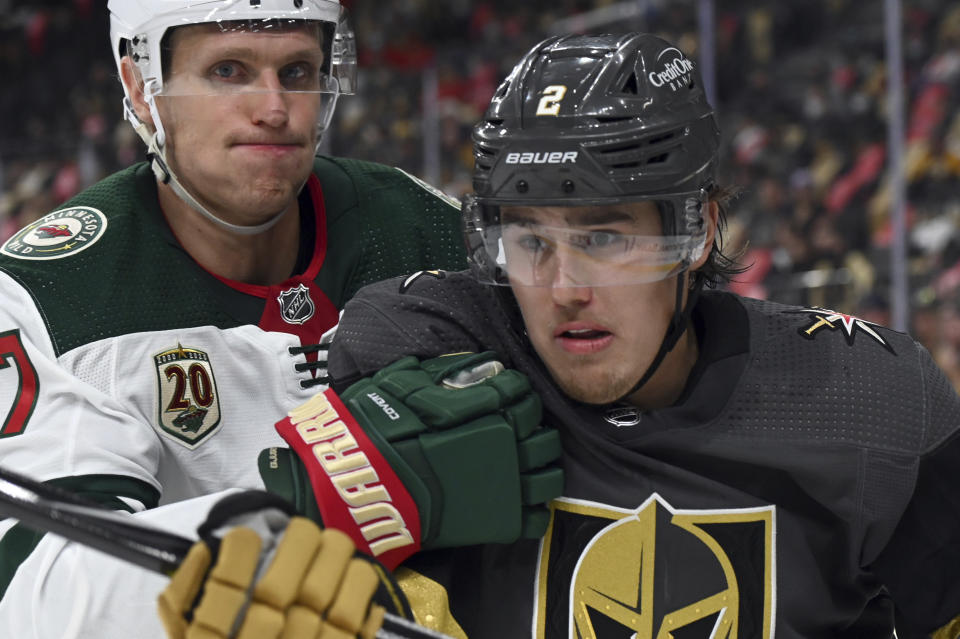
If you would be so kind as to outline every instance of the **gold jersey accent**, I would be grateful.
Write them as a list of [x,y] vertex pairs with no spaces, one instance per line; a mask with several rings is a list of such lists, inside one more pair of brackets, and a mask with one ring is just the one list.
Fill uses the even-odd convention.
[[945,625],[931,634],[931,639],[957,639],[960,635],[960,616],[953,619]]
[[[772,636],[775,602],[774,507],[713,510],[676,510],[655,493],[634,511],[594,503],[563,499],[552,503],[551,524],[544,539],[539,562],[536,637],[544,638],[556,631],[557,624],[565,625],[570,636],[592,639],[627,630],[638,639],[664,639],[683,629],[686,635],[723,639]],[[562,593],[557,584],[569,583],[569,593]],[[744,546],[744,536],[754,541]]]
[[393,574],[407,598],[418,624],[427,628],[444,634],[454,639],[467,639],[467,635],[455,619],[450,609],[448,594],[445,588],[435,581],[415,571],[405,567],[400,567]]

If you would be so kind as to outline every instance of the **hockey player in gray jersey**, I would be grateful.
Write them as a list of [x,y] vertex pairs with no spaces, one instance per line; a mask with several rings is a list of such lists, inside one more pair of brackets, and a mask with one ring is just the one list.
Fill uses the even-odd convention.
[[[494,351],[503,364],[527,374],[543,401],[546,422],[560,430],[565,492],[551,504],[549,528],[541,540],[423,552],[406,561],[397,572],[420,616],[454,636],[476,638],[852,637],[957,637],[960,618],[960,507],[952,471],[960,464],[960,399],[925,349],[908,336],[834,310],[785,306],[708,290],[737,271],[719,250],[725,194],[716,181],[719,131],[693,59],[652,34],[552,38],[534,47],[502,84],[474,132],[475,194],[462,206],[471,271],[460,273],[426,272],[369,286],[348,303],[329,361],[335,389],[342,389],[402,356]],[[403,402],[373,378],[371,389],[387,407]]]

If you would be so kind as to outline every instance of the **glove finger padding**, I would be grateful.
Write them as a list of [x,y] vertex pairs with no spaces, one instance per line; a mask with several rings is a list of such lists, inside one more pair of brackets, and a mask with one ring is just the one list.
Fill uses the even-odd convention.
[[158,601],[158,612],[167,634],[172,639],[179,639],[186,636],[188,624],[187,617],[193,606],[209,568],[211,561],[211,553],[209,547],[203,542],[197,542],[192,547],[178,569],[174,572],[168,585],[162,592]]
[[[501,412],[511,424],[524,429],[517,432],[518,440],[529,435],[529,430],[540,425],[541,409],[539,397],[532,392],[527,378],[517,371],[504,369],[491,351],[477,354],[450,355],[427,360],[421,363],[414,357],[406,357],[378,371],[370,380],[371,384],[385,390],[393,399],[401,401],[414,412],[424,426],[434,429],[444,429],[459,425],[488,414]],[[341,396],[345,399],[356,394],[352,386]]]
[[483,543],[506,543],[527,535],[539,538],[546,529],[541,507],[562,492],[562,472],[549,464],[559,458],[561,450],[558,432],[541,428],[542,406],[525,376],[516,370],[505,370],[492,351],[444,356],[419,362],[415,357],[405,357],[345,390],[341,398],[354,416],[363,415],[367,431],[415,499],[421,518],[423,548],[435,548]]
[[159,598],[160,616],[171,639],[207,639],[233,637],[240,639],[280,638],[285,639],[356,637],[371,639],[382,624],[386,610],[409,619],[411,615],[406,600],[388,572],[376,561],[358,553],[348,536],[337,530],[322,530],[307,518],[295,517],[290,520],[273,552],[265,559],[260,549],[265,546],[257,532],[242,526],[229,529],[215,545],[219,546],[215,566],[208,572],[211,554],[208,544],[203,541],[196,543]]
[[372,564],[355,554],[355,546],[346,534],[336,530],[321,530],[306,518],[293,518],[267,571],[254,587],[251,600],[237,639],[257,639],[261,637],[278,637],[294,639],[318,637],[358,636],[372,613],[382,626],[383,608],[377,605],[375,612],[371,603],[380,583],[380,576]]
[[330,389],[293,410],[275,426],[297,456],[272,448],[261,453],[259,464],[265,485],[303,507],[305,490],[312,491],[319,517],[327,525],[345,530],[360,547],[393,568],[418,549],[516,541],[520,537],[538,538],[546,531],[545,505],[563,491],[563,473],[554,463],[562,454],[558,432],[541,426],[541,403],[523,373],[505,369],[492,352],[449,355],[420,362],[415,357],[406,357],[349,387],[340,397]]

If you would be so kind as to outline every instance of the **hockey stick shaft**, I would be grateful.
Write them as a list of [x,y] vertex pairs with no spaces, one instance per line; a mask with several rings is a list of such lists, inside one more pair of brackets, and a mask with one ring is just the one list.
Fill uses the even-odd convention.
[[69,492],[34,480],[9,470],[0,468],[0,513],[13,517],[29,528],[56,534],[155,572],[170,575],[178,566],[194,542],[188,539],[137,523],[123,516],[81,499]]
[[[169,576],[176,570],[195,541],[160,530],[105,509],[64,490],[0,467],[0,518],[12,517],[31,529],[55,534],[149,570]],[[386,613],[383,627],[377,633],[378,639],[451,639],[446,636],[413,623],[393,614]]]

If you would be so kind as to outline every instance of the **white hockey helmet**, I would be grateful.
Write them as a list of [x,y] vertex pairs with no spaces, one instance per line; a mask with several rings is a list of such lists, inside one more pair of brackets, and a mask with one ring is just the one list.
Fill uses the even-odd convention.
[[336,33],[329,43],[330,74],[339,80],[339,93],[353,94],[356,86],[356,54],[354,38],[339,0],[109,0],[112,51],[119,71],[121,58],[129,52],[133,56],[144,82],[152,80],[163,86],[161,43],[169,30],[179,26],[242,20],[255,21],[278,20],[310,20],[329,24]]

